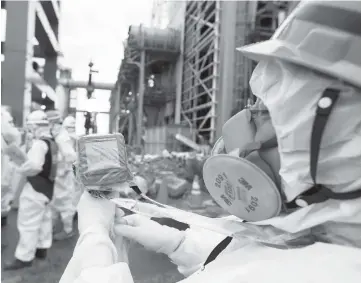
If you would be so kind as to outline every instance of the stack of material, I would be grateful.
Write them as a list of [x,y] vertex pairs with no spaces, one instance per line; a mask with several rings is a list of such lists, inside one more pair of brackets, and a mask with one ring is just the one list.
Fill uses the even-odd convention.
[[129,162],[134,174],[142,177],[147,181],[150,195],[156,194],[159,188],[160,183],[166,179],[167,179],[167,188],[169,197],[174,198],[182,197],[187,191],[191,189],[191,185],[195,175],[199,176],[202,189],[204,189],[202,174],[202,169],[205,157],[187,152],[183,153],[175,152],[170,153],[165,151],[162,155],[154,156],[149,156],[147,155],[142,158],[139,156],[134,156]]

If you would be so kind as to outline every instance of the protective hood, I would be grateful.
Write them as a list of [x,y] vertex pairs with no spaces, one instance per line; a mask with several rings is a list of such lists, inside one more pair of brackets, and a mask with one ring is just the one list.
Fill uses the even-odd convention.
[[68,133],[64,128],[60,128],[59,133],[54,137],[55,141],[58,146],[59,150],[59,152],[62,156],[63,157],[65,162],[69,163],[73,163],[76,159],[76,155],[74,150],[73,143]]
[[[310,173],[310,139],[317,106],[324,89],[332,87],[340,90],[339,98],[333,109],[323,134],[318,161],[317,183],[322,184],[337,193],[354,191],[361,188],[361,120],[360,112],[361,106],[361,93],[360,89],[344,85],[326,76],[322,76],[302,67],[297,66],[274,59],[266,61],[261,61],[255,69],[250,82],[251,89],[256,96],[260,98],[269,110],[274,128],[276,132],[280,157],[280,172],[282,190],[288,202],[293,200],[302,193],[308,190],[313,183]],[[302,208],[285,216],[278,216],[255,224],[269,225],[291,232],[296,232],[328,222],[337,222],[361,224],[361,212],[360,199],[352,200],[329,200]]]

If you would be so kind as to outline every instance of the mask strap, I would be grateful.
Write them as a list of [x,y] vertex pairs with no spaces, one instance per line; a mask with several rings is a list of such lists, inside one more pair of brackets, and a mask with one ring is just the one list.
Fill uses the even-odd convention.
[[361,189],[352,192],[340,193],[335,193],[323,185],[317,183],[317,168],[321,142],[323,133],[333,108],[336,103],[340,93],[340,90],[336,89],[328,88],[323,93],[318,102],[317,108],[312,130],[310,149],[310,174],[313,181],[313,187],[298,197],[295,202],[298,206],[303,207],[311,204],[324,202],[329,199],[348,200],[361,197]]

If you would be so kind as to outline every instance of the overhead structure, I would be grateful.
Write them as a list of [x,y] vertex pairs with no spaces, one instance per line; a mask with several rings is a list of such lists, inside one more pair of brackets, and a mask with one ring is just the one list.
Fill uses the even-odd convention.
[[[163,80],[162,75],[164,70],[169,71],[171,66],[178,57],[180,53],[180,35],[178,31],[171,29],[166,29],[148,28],[141,25],[139,26],[129,26],[128,39],[124,44],[125,50],[124,55],[118,75],[118,79],[112,92],[111,99],[112,101],[110,131],[119,131],[119,124],[123,125],[123,131],[127,131],[128,140],[131,144],[132,139],[128,137],[133,135],[133,131],[136,130],[136,145],[140,146],[144,128],[144,112],[152,108],[158,108],[157,112],[153,111],[147,116],[152,116],[157,115],[162,112],[168,102],[174,100],[175,96],[175,87],[170,80]],[[137,116],[131,115],[136,108]],[[151,117],[147,117],[147,120],[158,120]],[[125,127],[124,119],[130,122]],[[153,80],[151,85],[147,84],[148,80]]]
[[[158,27],[148,28],[141,26],[131,26],[125,46],[125,52],[118,76],[118,80],[111,99],[113,105],[113,121],[110,126],[112,130],[120,130],[114,125],[122,125],[125,132],[131,135],[133,130],[137,128],[136,145],[140,144],[144,125],[150,127],[161,124],[161,120],[186,126],[191,129],[193,142],[200,143],[207,142],[214,143],[221,134],[223,124],[235,113],[253,104],[255,100],[248,86],[250,77],[255,65],[251,60],[245,58],[236,48],[243,45],[268,39],[295,5],[295,1],[180,1],[154,0],[152,22],[158,23]],[[162,107],[175,109],[172,122],[163,113]],[[137,109],[137,115],[133,117],[131,113]],[[120,109],[131,110],[128,114]],[[132,120],[133,124],[123,122]],[[146,82],[152,80],[152,86]],[[158,110],[151,110],[156,105]],[[166,30],[160,28],[167,25]]]
[[191,1],[187,3],[185,19],[184,46],[184,54],[182,92],[182,118],[184,122],[187,118],[197,130],[197,134],[205,137],[209,140],[214,140],[216,123],[216,95],[219,89],[218,79],[219,71],[220,18],[220,1]]
[[184,60],[181,107],[182,111],[182,120],[185,122],[189,121],[196,130],[194,137],[195,141],[202,137],[213,143],[220,134],[222,126],[226,120],[230,118],[231,114],[248,106],[254,102],[253,97],[248,87],[249,79],[255,64],[236,51],[236,47],[270,38],[277,27],[288,11],[289,2],[283,1],[187,1],[185,17],[184,48],[183,60]]
[[[37,1],[1,1],[1,7],[6,14],[5,33],[6,36],[1,44],[2,53],[3,57],[1,69],[2,73],[2,103],[10,106],[17,125],[21,126],[25,123],[25,119],[32,108],[32,102],[44,102],[43,93],[49,94],[43,104],[48,109],[54,108],[54,92],[57,82],[56,75],[58,67],[57,62],[60,51],[60,45],[58,39],[58,33],[60,17],[60,1]],[[36,59],[40,58],[44,61],[42,79],[38,84],[32,84],[26,79],[32,71],[37,71]]]

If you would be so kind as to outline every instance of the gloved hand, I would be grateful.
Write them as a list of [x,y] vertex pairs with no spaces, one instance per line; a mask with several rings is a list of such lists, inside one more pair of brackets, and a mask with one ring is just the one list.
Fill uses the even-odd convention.
[[168,255],[175,251],[180,245],[184,238],[184,231],[180,231],[176,229],[161,225],[141,215],[133,214],[122,218],[115,223],[114,230],[115,234],[123,236],[131,240],[133,240],[142,245],[147,249],[150,250]]
[[115,204],[106,199],[95,198],[90,195],[86,190],[81,197],[77,207],[78,215],[78,225],[79,233],[82,234],[86,230],[92,227],[101,231],[109,233],[114,222],[115,214]]
[[171,217],[171,215],[168,210],[153,204],[144,202],[136,201],[128,199],[122,199],[116,198],[111,201],[114,201],[118,206],[128,208],[128,207],[132,207],[137,211],[144,213],[152,217]]

